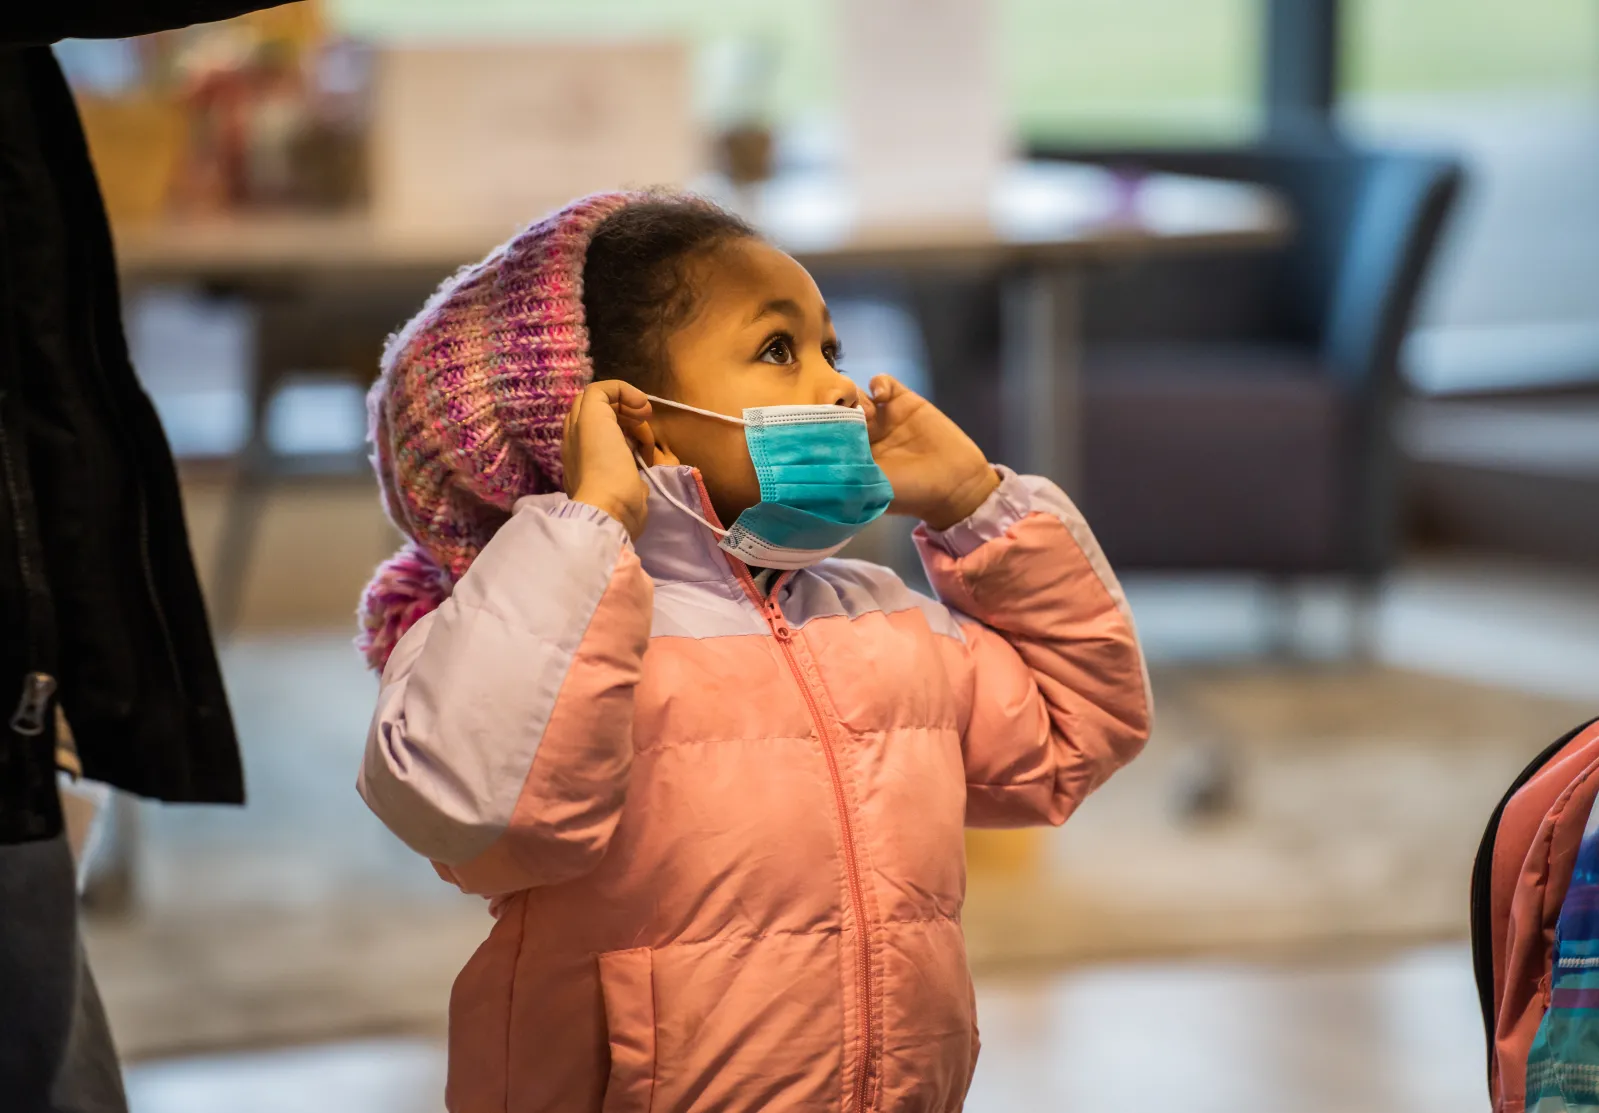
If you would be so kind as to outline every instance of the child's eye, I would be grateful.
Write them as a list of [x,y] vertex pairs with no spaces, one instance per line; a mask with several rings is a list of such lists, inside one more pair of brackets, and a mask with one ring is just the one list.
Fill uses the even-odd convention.
[[823,347],[823,355],[830,367],[837,369],[843,358],[843,352],[841,346],[834,344],[830,344]]
[[793,362],[794,346],[792,339],[786,336],[777,336],[772,339],[763,350],[760,357],[762,361],[780,365],[786,365]]

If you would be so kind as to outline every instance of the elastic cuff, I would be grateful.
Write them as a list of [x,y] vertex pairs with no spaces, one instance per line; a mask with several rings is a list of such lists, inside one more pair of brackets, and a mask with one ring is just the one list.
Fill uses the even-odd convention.
[[550,508],[547,512],[553,518],[591,522],[603,530],[615,530],[619,535],[624,548],[633,548],[633,540],[621,522],[609,513],[588,503],[568,499]]
[[589,504],[572,500],[563,494],[550,494],[524,497],[515,502],[514,512],[536,510],[551,518],[589,522],[602,529],[614,529],[619,532],[624,545],[631,546],[632,542],[624,526],[607,512]]
[[548,509],[549,516],[555,518],[588,520],[600,525],[609,522],[620,525],[609,513],[588,503],[566,500]]
[[1016,524],[1033,512],[1033,499],[1027,486],[1015,472],[1001,465],[995,465],[1002,481],[979,508],[964,520],[944,530],[932,530],[924,524],[917,529],[925,540],[946,553],[957,558],[965,556],[985,543],[1002,537]]

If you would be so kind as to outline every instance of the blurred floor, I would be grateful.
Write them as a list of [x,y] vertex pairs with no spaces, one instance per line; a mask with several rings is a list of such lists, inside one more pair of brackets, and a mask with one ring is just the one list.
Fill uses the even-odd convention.
[[1467,1113],[1487,1109],[1481,1026],[1464,949],[1449,946],[1360,961],[1117,965],[1056,975],[981,983],[978,994],[984,1046],[967,1113],[1058,1113],[1168,1110],[1193,1113]]
[[[1045,976],[979,979],[978,995],[984,1046],[967,1108],[968,1113],[1041,1113],[1179,1110],[1185,1113],[1465,1113],[1488,1108],[1481,1073],[1482,1043],[1465,953],[1459,946],[1411,951],[1381,959],[1293,965],[1144,963],[1068,971]],[[127,1074],[133,1113],[379,1113],[437,1113],[442,1109],[443,1053],[438,1043],[395,1038],[137,1064]]]

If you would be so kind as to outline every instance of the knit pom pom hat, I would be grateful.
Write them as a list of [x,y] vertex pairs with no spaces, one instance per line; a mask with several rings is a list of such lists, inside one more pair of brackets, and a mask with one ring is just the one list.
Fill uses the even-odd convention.
[[448,280],[386,345],[379,378],[368,398],[372,458],[389,518],[411,541],[379,568],[363,597],[358,645],[373,669],[381,670],[403,632],[442,602],[521,497],[561,490],[561,446],[565,415],[593,375],[582,303],[582,279],[587,250],[598,227],[608,217],[649,194],[609,193],[582,198],[530,227]]

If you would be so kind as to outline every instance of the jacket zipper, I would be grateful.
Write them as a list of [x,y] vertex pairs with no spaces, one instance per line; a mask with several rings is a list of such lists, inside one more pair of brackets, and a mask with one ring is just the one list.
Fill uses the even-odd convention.
[[[39,652],[37,643],[42,632],[38,627],[49,618],[43,613],[48,592],[30,558],[34,540],[29,535],[17,475],[8,432],[0,413],[0,466],[12,515],[17,551],[17,563],[28,614],[26,640],[30,657],[37,659]],[[50,673],[36,670],[24,674],[18,701],[8,722],[9,729],[25,737],[36,737],[45,731],[51,704],[57,688],[57,680]],[[7,395],[0,390],[0,410],[4,407]]]
[[860,1020],[860,1052],[855,1083],[856,1112],[866,1113],[869,1094],[869,1072],[872,1048],[870,992],[870,938],[854,832],[832,735],[825,716],[800,666],[792,645],[796,633],[783,616],[776,594],[781,582],[775,583],[768,599],[762,601],[747,568],[736,568],[747,590],[760,605],[807,706],[820,740],[835,796],[841,830],[847,880],[857,931],[857,997]]
[[[838,812],[848,888],[857,930],[857,998],[860,1021],[860,1049],[855,1082],[855,1113],[867,1113],[872,1045],[870,991],[871,978],[869,929],[854,832],[831,730],[791,645],[796,633],[787,622],[777,601],[778,593],[794,573],[786,572],[773,582],[767,598],[762,597],[747,566],[729,554],[726,559],[746,593],[768,623],[807,706],[824,753]],[[714,522],[717,514],[698,471],[693,472],[704,512]]]
[[25,675],[20,699],[9,722],[10,728],[16,733],[25,737],[36,737],[45,731],[52,700],[57,688],[57,681],[49,673],[31,672]]

